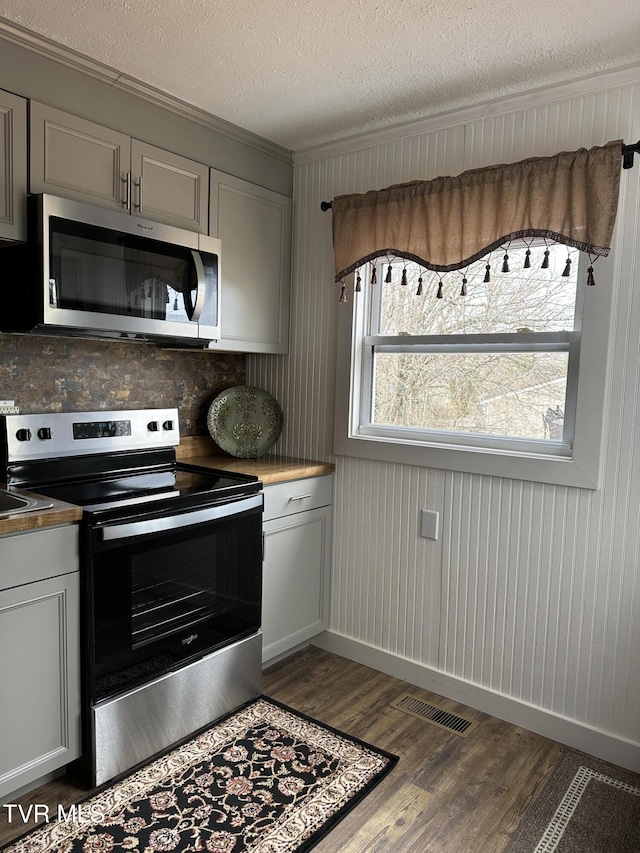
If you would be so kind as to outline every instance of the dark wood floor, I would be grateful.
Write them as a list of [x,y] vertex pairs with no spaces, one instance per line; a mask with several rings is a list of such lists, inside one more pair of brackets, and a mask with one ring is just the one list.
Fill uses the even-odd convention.
[[[491,853],[502,851],[527,808],[563,754],[563,746],[386,675],[312,647],[269,671],[264,678],[264,692],[318,719],[400,756],[400,760],[393,772],[316,847],[317,853]],[[470,734],[463,738],[389,707],[389,702],[406,691],[451,712],[482,723]]]
[[[501,853],[528,807],[566,750],[559,744],[330,653],[309,647],[265,672],[262,692],[326,723],[398,755],[401,760],[391,773],[313,850],[319,853],[486,853]],[[465,738],[390,708],[388,703],[405,691],[481,724]],[[30,803],[49,804],[55,813],[58,803],[67,806],[87,795],[63,777],[19,798],[25,807]],[[23,822],[8,825],[6,808],[0,811],[0,846],[25,831]]]

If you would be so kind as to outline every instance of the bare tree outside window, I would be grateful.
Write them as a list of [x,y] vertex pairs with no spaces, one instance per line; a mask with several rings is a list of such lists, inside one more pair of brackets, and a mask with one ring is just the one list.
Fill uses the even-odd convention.
[[[569,277],[564,275],[568,254],[567,247],[555,244],[530,247],[530,267],[525,267],[527,245],[508,249],[509,272],[501,272],[505,251],[462,271],[442,276],[442,299],[435,298],[441,277],[397,258],[392,263],[394,281],[370,286],[379,289],[373,300],[371,335],[394,336],[399,344],[416,336],[429,336],[430,346],[407,346],[405,352],[374,346],[372,365],[371,423],[375,425],[531,439],[562,440],[566,403],[570,348],[540,344],[535,336],[551,332],[571,332],[576,328],[577,260],[573,251]],[[542,268],[545,247],[549,252],[549,268]],[[492,345],[491,338],[478,343],[477,335],[498,336]],[[389,265],[387,260],[377,281],[383,282]],[[484,282],[487,261],[491,267],[490,282]],[[416,295],[420,275],[423,279],[423,295]],[[460,295],[463,276],[466,280],[466,296]],[[400,284],[402,269],[406,269],[406,286]],[[513,342],[506,345],[504,335],[513,335]]]

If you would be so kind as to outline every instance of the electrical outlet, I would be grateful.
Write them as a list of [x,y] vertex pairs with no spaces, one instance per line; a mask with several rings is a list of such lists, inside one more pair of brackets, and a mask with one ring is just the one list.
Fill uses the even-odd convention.
[[439,512],[424,509],[420,511],[420,537],[436,540],[438,539],[439,526]]

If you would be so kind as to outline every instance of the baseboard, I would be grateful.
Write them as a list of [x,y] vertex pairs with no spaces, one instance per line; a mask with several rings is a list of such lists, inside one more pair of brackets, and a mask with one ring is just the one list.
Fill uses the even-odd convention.
[[23,797],[40,787],[64,775],[66,771],[66,766],[41,776],[13,791],[3,795],[1,799],[3,805],[7,803],[15,803]]
[[264,634],[263,638],[262,661],[263,667],[272,665],[272,664],[289,656],[299,649],[308,644],[310,639],[324,630],[327,624],[320,621],[319,621],[302,629],[294,632],[278,640],[267,645],[264,645]]
[[311,644],[468,706],[475,709],[632,771],[640,773],[640,745],[551,712],[444,673],[432,668],[331,631],[326,631],[311,640]]
[[303,649],[307,648],[310,644],[310,640],[308,639],[303,641],[292,647],[289,647],[284,651],[278,654],[275,654],[267,658],[263,658],[262,665],[262,669],[263,673],[271,667],[287,659]]

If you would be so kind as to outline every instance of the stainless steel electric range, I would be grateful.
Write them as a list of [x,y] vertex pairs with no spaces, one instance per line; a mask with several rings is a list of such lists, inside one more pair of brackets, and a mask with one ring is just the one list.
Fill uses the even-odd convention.
[[262,483],[255,477],[202,468],[176,461],[175,447],[180,443],[177,409],[3,416],[0,422],[2,464],[7,484],[81,506],[81,600],[83,756],[74,768],[89,785],[97,785],[113,778],[258,695],[261,681]]

